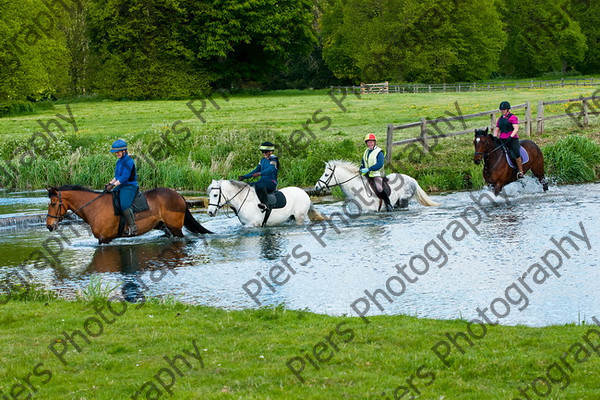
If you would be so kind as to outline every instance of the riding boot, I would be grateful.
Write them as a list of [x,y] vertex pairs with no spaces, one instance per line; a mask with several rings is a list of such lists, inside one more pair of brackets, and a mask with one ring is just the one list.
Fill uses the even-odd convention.
[[522,159],[523,158],[519,157],[515,159],[518,169],[519,172],[517,174],[517,179],[521,179],[524,178],[523,167],[522,163]]
[[258,208],[262,210],[263,212],[268,208],[267,203],[267,198],[268,194],[267,189],[263,188],[256,188],[257,198],[258,196],[259,200]]
[[126,235],[129,236],[135,236],[137,233],[137,227],[135,223],[135,219],[133,211],[131,208],[129,208],[125,210],[124,209],[123,214],[126,220],[128,227],[128,229]]

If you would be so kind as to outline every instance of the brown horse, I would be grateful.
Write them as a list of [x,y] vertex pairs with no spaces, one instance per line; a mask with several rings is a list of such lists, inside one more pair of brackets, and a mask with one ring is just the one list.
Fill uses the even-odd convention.
[[[483,158],[484,163],[483,174],[484,180],[488,183],[494,186],[494,192],[496,196],[502,190],[503,186],[517,180],[517,171],[508,164],[505,154],[503,150],[504,146],[497,138],[488,133],[488,127],[484,130],[476,129],[474,143],[475,148],[474,159],[475,164],[479,164]],[[530,168],[535,178],[536,176],[542,185],[544,191],[548,190],[548,186],[544,176],[544,166],[543,153],[535,143],[530,140],[524,140],[520,142],[522,147],[524,147],[529,155],[529,162],[523,164],[523,170],[525,174]]]
[[[100,244],[109,242],[117,237],[120,217],[115,215],[112,200],[112,194],[99,192],[84,188],[80,186],[65,185],[58,188],[53,187],[47,190],[50,198],[46,223],[47,228],[51,231],[56,229],[68,210],[72,211],[90,225],[92,232]],[[183,237],[182,227],[184,226],[193,233],[212,233],[197,222],[190,212],[184,198],[174,190],[166,188],[155,188],[144,193],[149,206],[149,210],[135,214],[138,236],[154,229],[164,229],[174,236]]]

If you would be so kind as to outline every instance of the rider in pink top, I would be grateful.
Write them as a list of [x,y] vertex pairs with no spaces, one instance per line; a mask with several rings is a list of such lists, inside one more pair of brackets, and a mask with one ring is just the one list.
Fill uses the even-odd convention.
[[523,171],[522,160],[520,154],[520,145],[518,133],[519,127],[519,123],[518,119],[515,115],[510,113],[510,104],[506,100],[500,103],[499,109],[503,115],[498,119],[496,127],[494,131],[494,136],[499,137],[500,141],[507,147],[510,157],[515,160],[518,168],[517,178],[521,180],[524,176]]

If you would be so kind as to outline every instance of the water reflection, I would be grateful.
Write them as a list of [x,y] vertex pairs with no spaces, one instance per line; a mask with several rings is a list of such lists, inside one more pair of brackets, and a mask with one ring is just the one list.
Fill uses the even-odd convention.
[[286,245],[286,241],[281,233],[276,233],[278,232],[267,227],[260,237],[260,242],[261,254],[265,259],[272,260],[276,260],[283,256],[285,252]]
[[124,299],[131,302],[140,302],[145,300],[145,293],[148,289],[150,282],[146,282],[140,278],[144,271],[150,271],[150,280],[153,284],[159,281],[166,275],[168,271],[183,266],[188,256],[186,243],[179,241],[169,241],[162,243],[145,243],[129,245],[107,246],[101,246],[97,248],[90,263],[85,272],[90,273],[120,273],[123,277],[124,282],[121,291]]

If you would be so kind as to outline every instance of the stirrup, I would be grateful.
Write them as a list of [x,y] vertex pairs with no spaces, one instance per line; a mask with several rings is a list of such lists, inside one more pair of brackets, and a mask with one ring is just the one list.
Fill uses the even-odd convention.
[[268,207],[268,206],[263,203],[259,203],[258,206],[258,208],[264,211],[266,211]]
[[517,175],[517,179],[523,179],[525,177],[524,173],[520,172],[518,172]]
[[137,226],[135,226],[135,228],[128,226],[127,227],[124,233],[126,237],[127,236],[136,236],[137,234]]

